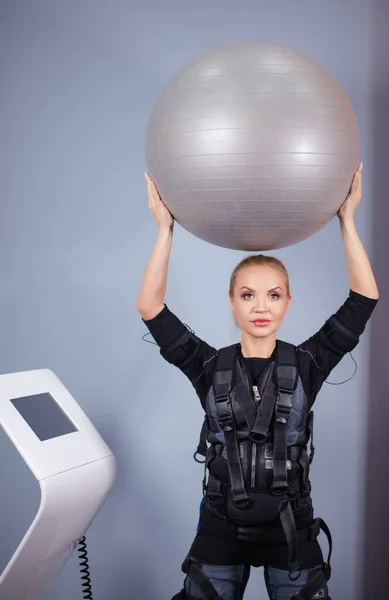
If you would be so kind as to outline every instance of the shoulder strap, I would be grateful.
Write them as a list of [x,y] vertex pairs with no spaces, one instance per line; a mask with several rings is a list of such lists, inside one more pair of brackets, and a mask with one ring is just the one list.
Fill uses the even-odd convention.
[[232,418],[232,413],[229,396],[233,386],[234,381],[237,356],[237,349],[236,344],[219,349],[216,359],[215,369],[213,377],[213,385],[218,419],[223,430],[225,431],[225,425],[229,425]]
[[[235,344],[219,349],[216,359],[214,374],[218,372],[224,371],[230,373],[230,388],[231,390],[234,381],[235,375],[237,352],[237,346],[238,345]],[[215,378],[214,381],[215,384]]]
[[298,375],[296,353],[295,347],[291,344],[278,341],[276,351],[276,367],[274,371],[277,388],[277,398],[275,408],[274,431],[273,466],[273,484],[272,489],[273,493],[285,493],[288,487],[287,474],[287,450],[286,427],[292,407],[292,402],[293,394],[297,384]]
[[237,356],[237,345],[235,345],[220,349],[216,359],[216,363],[213,381],[216,409],[218,420],[224,433],[227,458],[233,501],[236,506],[245,506],[250,500],[244,486],[244,480],[241,462],[233,412],[230,399],[230,393],[233,386]]
[[[216,397],[217,394],[222,395],[224,390],[218,386],[226,384],[228,388],[228,394],[233,385],[235,376],[236,352],[237,352],[235,344],[219,350],[216,358],[213,382]],[[207,450],[207,446],[206,442],[209,431],[208,417],[206,413],[203,423],[196,452],[194,454],[194,459],[196,462],[205,463],[205,459],[204,461],[198,459],[196,455],[206,456]],[[219,372],[224,372],[220,377],[215,374]]]
[[286,390],[284,391],[289,394],[295,390],[297,383],[298,376],[297,365],[296,349],[294,345],[283,341],[277,340],[276,351],[276,368],[274,371],[274,376],[276,384],[280,391]]
[[[274,424],[273,459],[273,478],[272,493],[276,495],[285,495],[288,491],[287,450],[287,443],[286,428],[292,407],[293,394],[297,384],[298,376],[296,348],[291,344],[277,340],[276,355],[276,362],[274,372],[274,376],[277,387],[277,398],[275,407]],[[280,518],[288,544],[288,555],[289,575],[291,578],[291,572],[300,570],[299,559],[298,535],[290,500],[281,504]]]

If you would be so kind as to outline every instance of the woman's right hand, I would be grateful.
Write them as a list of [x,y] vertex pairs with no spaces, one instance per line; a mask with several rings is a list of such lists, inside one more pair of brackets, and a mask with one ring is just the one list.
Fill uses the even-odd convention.
[[161,227],[172,227],[174,223],[174,219],[170,212],[162,200],[155,184],[151,178],[149,174],[145,173],[146,181],[147,185],[148,203],[149,208],[157,221],[158,225]]

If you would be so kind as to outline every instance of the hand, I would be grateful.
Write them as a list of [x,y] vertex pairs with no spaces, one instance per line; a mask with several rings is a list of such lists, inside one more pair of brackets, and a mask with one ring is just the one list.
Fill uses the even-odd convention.
[[147,184],[148,204],[149,208],[153,214],[156,219],[159,226],[162,227],[172,227],[174,223],[174,219],[170,212],[162,200],[155,184],[152,180],[149,174],[145,173],[146,180]]
[[362,195],[362,173],[363,163],[360,163],[352,181],[349,193],[345,200],[339,209],[337,213],[338,218],[342,221],[353,220],[355,211],[361,199]]

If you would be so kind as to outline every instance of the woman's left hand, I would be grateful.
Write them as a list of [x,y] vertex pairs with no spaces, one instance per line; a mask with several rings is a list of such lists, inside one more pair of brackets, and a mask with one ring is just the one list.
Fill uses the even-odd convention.
[[355,211],[361,199],[362,195],[362,170],[364,164],[360,163],[352,181],[349,193],[345,200],[339,209],[337,215],[340,220],[353,220]]

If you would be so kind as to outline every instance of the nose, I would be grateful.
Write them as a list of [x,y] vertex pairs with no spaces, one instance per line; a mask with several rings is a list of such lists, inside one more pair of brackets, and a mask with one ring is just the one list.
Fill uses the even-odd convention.
[[265,299],[262,299],[258,298],[255,304],[254,311],[259,313],[263,313],[268,311],[267,303]]

